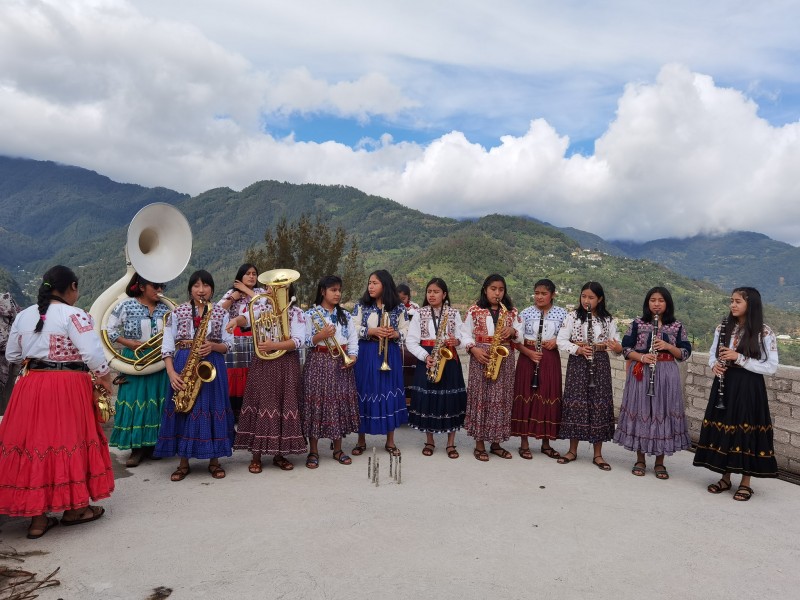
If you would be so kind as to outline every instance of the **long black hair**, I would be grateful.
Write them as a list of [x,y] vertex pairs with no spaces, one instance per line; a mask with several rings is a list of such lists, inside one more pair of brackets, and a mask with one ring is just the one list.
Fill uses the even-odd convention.
[[[314,303],[314,305],[321,306],[323,301],[324,293],[327,289],[337,285],[342,286],[343,282],[341,278],[335,275],[328,275],[323,277],[318,281]],[[336,321],[342,325],[347,325],[347,318],[345,312],[338,303],[335,306]]]
[[243,281],[242,277],[243,278],[246,273],[251,269],[255,269],[257,278],[259,271],[255,264],[249,263],[243,263],[239,268],[236,274],[234,281]]
[[498,274],[490,274],[485,280],[482,286],[479,299],[476,303],[477,306],[481,308],[488,309],[491,305],[486,294],[486,290],[491,283],[500,282],[504,285],[504,295],[500,302],[510,311],[514,308],[512,299],[508,294],[508,287],[504,278]]
[[[214,292],[215,286],[212,275],[207,271],[201,269],[193,272],[188,281],[187,290],[191,298],[191,289],[197,281],[201,281],[205,284],[210,286],[212,290],[212,297]],[[205,300],[211,302],[211,297]]]
[[656,293],[660,294],[664,298],[666,305],[664,313],[660,316],[661,324],[666,325],[673,323],[676,320],[674,314],[674,303],[671,295],[667,288],[660,286],[656,286],[649,290],[646,295],[643,303],[642,320],[647,323],[651,323],[653,319],[653,314],[649,307],[649,301],[652,295]]
[[[755,287],[736,287],[731,294],[739,293],[747,304],[747,309],[743,319],[743,323],[736,351],[749,358],[761,359],[763,350],[764,360],[766,360],[768,352],[762,334],[764,327],[762,298],[759,291]],[[738,320],[729,312],[726,329],[726,339],[730,340]]]
[[[128,296],[134,298],[140,297],[144,293],[143,289],[150,281],[144,278],[137,273],[134,273],[127,285],[125,291]],[[164,287],[162,283],[162,292]]]
[[[597,317],[603,319],[610,318],[612,317],[606,307],[604,290],[602,286],[599,282],[589,281],[581,288],[581,292],[589,289],[600,299],[595,310]],[[580,293],[579,295],[579,306],[576,313],[581,322],[585,322],[587,318],[588,314],[585,308],[580,301]]]
[[[387,270],[382,269],[371,272],[369,277],[375,276],[380,282],[382,286],[382,300],[383,308],[388,311],[392,311],[396,307],[401,304],[394,281],[391,274]],[[359,302],[364,306],[372,306],[377,303],[369,294],[368,286]]]
[[423,307],[429,305],[427,298],[427,291],[429,286],[433,284],[440,288],[444,292],[443,300],[443,304],[450,304],[449,291],[446,282],[442,279],[437,277],[433,277],[425,286],[425,298],[422,305]]
[[45,317],[49,306],[52,300],[56,300],[68,304],[62,296],[74,283],[77,287],[78,279],[74,272],[66,266],[60,265],[53,266],[43,275],[43,279],[38,291],[37,300],[38,311],[40,316],[39,320],[34,328],[34,332],[41,332],[44,325]]

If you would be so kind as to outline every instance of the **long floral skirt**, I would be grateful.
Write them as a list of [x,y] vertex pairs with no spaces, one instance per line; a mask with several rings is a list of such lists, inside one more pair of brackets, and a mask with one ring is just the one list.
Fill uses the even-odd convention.
[[269,455],[305,454],[307,447],[302,430],[300,410],[303,392],[299,354],[295,351],[291,351],[273,360],[254,359],[250,367],[237,431],[234,444],[234,449]]
[[685,412],[682,386],[678,364],[673,361],[657,362],[654,378],[654,397],[647,396],[651,367],[632,362],[628,366],[627,375],[614,442],[629,450],[657,456],[662,455],[671,455],[678,451],[690,448],[691,444]]
[[[157,457],[170,457],[175,455],[185,458],[208,459],[231,455],[234,432],[234,419],[229,400],[227,377],[223,355],[213,351],[204,360],[211,362],[216,370],[215,380],[202,384],[195,403],[191,411],[187,413],[176,413],[172,389],[168,390],[159,436],[153,455]],[[179,349],[174,356],[173,363],[176,371],[181,372],[190,354],[190,349]]]
[[[466,418],[464,427],[468,434],[476,440],[498,443],[506,440],[510,437],[515,365],[513,349],[507,357],[503,359],[497,379],[493,381],[485,378],[485,366],[470,357],[468,381]],[[488,350],[489,344],[477,344],[481,349]]]
[[[428,382],[426,363],[422,361],[417,361],[413,385],[410,388],[411,400],[409,412],[409,422],[412,427],[421,431],[431,433],[451,432],[459,430],[464,424],[467,400],[467,394],[460,362],[457,357],[447,361],[439,383]],[[425,347],[429,353],[433,348]]]
[[511,435],[534,437],[538,439],[557,439],[561,420],[561,390],[562,386],[561,363],[558,350],[544,350],[539,370],[538,387],[534,389],[531,385],[535,370],[535,363],[524,354],[520,354],[517,363],[514,387],[514,398],[511,421]]
[[378,354],[378,341],[360,340],[358,360],[354,368],[359,396],[359,410],[361,422],[359,432],[372,435],[383,435],[408,422],[408,411],[406,405],[403,379],[401,351],[397,343],[392,342],[388,344],[389,351],[388,364],[392,370],[386,371],[379,370],[384,358]]
[[114,479],[107,441],[95,417],[91,377],[87,372],[53,371],[30,371],[15,384],[5,416],[0,424],[0,514],[29,517],[48,512],[58,512],[86,507],[90,502],[109,497],[114,489]]
[[558,439],[574,439],[595,443],[612,440],[614,431],[613,396],[609,355],[605,352],[596,352],[594,358],[595,388],[589,388],[589,364],[585,357],[572,354],[568,360],[564,392],[562,399],[562,422]]
[[725,374],[725,409],[717,409],[719,380],[715,378],[700,433],[693,464],[720,473],[732,472],[757,477],[777,477],[778,473],[773,441],[773,428],[769,410],[767,394],[763,376],[740,368],[730,367]]
[[303,371],[303,388],[302,429],[305,436],[312,438],[339,439],[349,433],[357,432],[360,424],[358,395],[353,368],[342,369],[342,358],[334,358],[329,353],[309,351]]
[[[165,369],[152,374],[139,376],[126,375],[126,382],[119,386],[115,407],[116,412],[112,431],[109,442],[110,446],[122,449],[133,449],[156,446],[166,397],[170,388],[168,376]],[[129,358],[134,358],[133,350],[124,347],[123,355]]]

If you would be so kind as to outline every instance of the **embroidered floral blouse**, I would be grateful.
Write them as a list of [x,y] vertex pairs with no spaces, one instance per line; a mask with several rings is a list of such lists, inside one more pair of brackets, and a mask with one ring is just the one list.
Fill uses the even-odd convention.
[[[542,330],[542,341],[544,341],[556,338],[566,316],[567,312],[564,308],[556,306],[551,306],[549,310],[545,313],[544,324]],[[520,315],[524,325],[523,331],[524,339],[535,341],[538,337],[539,327],[542,312],[537,306],[530,306],[523,310]]]
[[106,327],[109,340],[114,343],[120,336],[130,340],[144,342],[163,329],[163,317],[171,310],[165,303],[158,302],[152,314],[147,307],[135,299],[131,298],[117,304],[108,319]]
[[[358,337],[361,341],[370,339],[367,333],[369,328],[379,327],[383,311],[374,305],[363,305],[358,301],[354,307],[352,314],[354,322],[357,328]],[[408,314],[404,305],[400,304],[389,312],[390,318],[390,324],[399,334],[399,338],[390,340],[391,342],[402,344],[407,336],[409,319]]]
[[[468,310],[461,328],[461,340],[468,352],[476,343],[476,336],[482,336],[483,338],[492,337],[496,331],[490,310],[473,305]],[[507,312],[503,326],[510,326],[514,327],[516,334],[514,338],[509,341],[521,342],[523,333],[523,324],[521,319],[518,314],[516,308]]]
[[[557,337],[557,344],[560,351],[575,355],[579,347],[575,342],[587,343],[588,320],[582,321],[577,317],[577,313],[574,309],[568,313],[560,330]],[[616,320],[612,318],[592,318],[593,343],[598,344],[614,340],[619,341],[619,335],[616,325]]]
[[[736,360],[736,365],[752,372],[764,375],[771,375],[775,373],[779,364],[777,344],[777,338],[769,326],[764,325],[762,332],[759,337],[761,348],[761,354],[759,358],[747,358],[742,355]],[[709,354],[709,358],[708,365],[712,368],[717,361],[717,347],[719,343],[720,327],[719,324],[715,331],[714,339]],[[728,345],[729,348],[735,348],[739,342],[738,326],[734,330]],[[763,350],[766,345],[766,352]]]
[[[288,307],[289,317],[290,339],[294,342],[296,350],[306,345],[306,319],[304,311],[293,305]],[[254,306],[253,312],[257,320],[263,312],[272,312],[272,305],[265,302],[257,302]],[[247,323],[247,327],[251,327],[249,311],[246,311],[243,315]]]
[[110,371],[99,337],[94,329],[92,317],[81,309],[66,304],[54,303],[48,307],[42,332],[33,332],[39,320],[38,306],[34,305],[22,311],[12,325],[6,349],[6,357],[10,362],[19,363],[28,357],[53,362],[83,362],[98,376],[102,376]]
[[[336,325],[335,339],[343,346],[347,346],[347,354],[350,356],[358,356],[358,334],[357,329],[352,322],[352,316],[347,311],[341,310],[347,319],[347,324],[343,325],[337,321],[336,310],[330,312],[321,306],[316,306],[304,312],[306,324],[305,345],[310,348],[314,345],[312,341],[313,337],[319,329],[327,325]],[[325,346],[325,341],[321,340],[316,346]],[[324,320],[324,326],[321,322],[320,319]]]
[[[406,347],[415,357],[422,361],[426,360],[428,353],[421,345],[422,340],[434,340],[438,337],[433,317],[431,306],[423,306],[417,313],[417,318],[412,319],[409,325]],[[462,321],[458,310],[449,306],[446,324],[439,324],[446,326],[446,339],[456,339],[456,345],[461,345],[461,335]],[[441,314],[437,317],[441,319]]]
[[[622,340],[623,354],[626,359],[632,352],[647,353],[651,345],[651,339],[653,332],[653,324],[645,322],[638,316],[630,325]],[[668,343],[677,347],[681,352],[681,357],[676,360],[685,361],[691,354],[692,349],[685,330],[681,322],[676,320],[672,323],[659,326],[660,338]]]
[[[232,298],[232,294],[238,291],[232,288],[226,292],[218,303],[219,305],[224,301],[229,300],[231,303],[227,310],[229,314],[229,320],[248,312],[248,305],[251,298],[249,296],[243,295],[237,300]],[[266,289],[259,287],[255,287],[252,291],[257,295],[266,293]]]
[[[162,345],[162,356],[166,357],[174,355],[176,343],[182,341],[191,341],[195,335],[194,316],[191,303],[187,302],[180,305],[171,313],[167,320],[167,326],[165,330]],[[208,326],[206,340],[216,343],[224,343],[227,347],[227,352],[231,350],[233,343],[233,335],[226,332],[225,328],[229,320],[227,311],[218,305],[211,304],[212,314]],[[198,317],[203,315],[198,311]]]

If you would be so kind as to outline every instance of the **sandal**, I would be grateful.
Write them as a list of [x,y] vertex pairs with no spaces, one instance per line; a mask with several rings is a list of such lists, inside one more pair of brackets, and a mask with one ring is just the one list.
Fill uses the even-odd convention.
[[486,462],[489,461],[489,457],[486,451],[484,450],[478,450],[476,447],[473,451],[473,454],[476,459],[482,462]]
[[745,502],[750,500],[754,493],[753,489],[747,486],[740,485],[735,493],[733,497],[734,500],[739,501]]
[[512,459],[512,454],[503,448],[498,445],[497,447],[491,446],[490,449],[490,453],[495,455],[504,459]]
[[305,466],[310,469],[314,469],[318,468],[319,464],[319,454],[311,452],[313,453],[309,453],[305,462]]
[[641,477],[645,475],[646,471],[646,463],[642,461],[637,461],[631,470],[632,474],[636,476]]
[[262,465],[260,461],[258,461],[252,460],[248,468],[249,472],[253,474],[258,474],[262,472]]
[[521,458],[528,460],[532,460],[533,457],[530,448],[525,448],[519,447],[518,452]]
[[456,449],[456,446],[446,446],[446,448],[447,456],[451,459],[456,459],[460,456]]
[[549,446],[547,447],[542,447],[540,451],[541,453],[546,455],[547,456],[552,459],[557,459],[561,457],[561,455],[551,447]]
[[351,451],[351,455],[359,456],[363,454],[366,450],[367,449],[366,445],[356,445]]
[[669,475],[667,469],[663,464],[657,464],[653,466],[656,478],[660,480],[665,480],[669,479]]
[[[577,459],[577,455],[573,451],[568,451],[566,454],[558,458],[557,461],[558,464],[566,464],[574,461]],[[569,458],[571,454],[572,458]]]
[[278,466],[281,470],[288,471],[293,470],[293,464],[282,456],[275,456],[273,459],[273,465]]
[[333,458],[341,464],[346,465],[351,465],[352,461],[351,457],[345,454],[341,449],[333,453]]
[[435,444],[431,443],[425,443],[421,453],[425,456],[431,456],[433,453],[435,448]]
[[[83,524],[94,521],[102,517],[105,512],[105,508],[98,506],[90,506],[85,507],[78,518],[73,519],[69,519],[62,517],[61,524],[65,526],[70,526]],[[91,512],[91,516],[87,517],[84,517],[87,509]]]
[[189,474],[191,470],[189,466],[180,466],[174,471],[170,477],[170,480],[174,482],[178,482],[183,480]]
[[128,468],[133,468],[137,467],[140,463],[142,459],[144,454],[143,449],[138,448],[132,450],[130,455],[126,462],[125,466]]
[[28,530],[27,539],[38,539],[45,535],[49,530],[58,525],[59,521],[54,517],[47,516],[44,527],[33,527],[32,523]]
[[226,473],[223,467],[218,463],[208,464],[208,470],[211,475],[214,479],[221,479],[226,477]]
[[393,456],[401,456],[401,453],[399,449],[395,446],[391,446],[385,445],[385,450]]
[[[602,455],[598,455],[594,457],[592,462],[601,470],[606,471],[610,471],[611,467],[608,463],[604,462]],[[598,461],[599,458],[599,463]]]
[[707,492],[714,494],[719,494],[732,488],[732,485],[730,481],[721,478],[717,483],[711,484],[707,487]]

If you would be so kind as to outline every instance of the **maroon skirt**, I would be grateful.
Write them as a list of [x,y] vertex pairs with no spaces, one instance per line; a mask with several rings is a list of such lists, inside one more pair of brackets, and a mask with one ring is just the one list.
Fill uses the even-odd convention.
[[534,389],[531,385],[535,370],[535,363],[524,354],[520,354],[517,363],[514,388],[514,398],[511,421],[511,436],[519,436],[534,437],[538,439],[557,439],[561,420],[561,400],[562,378],[561,363],[558,350],[544,350],[539,370],[538,388]]
[[[514,351],[512,350],[507,358],[503,359],[497,379],[493,381],[485,378],[485,366],[470,357],[468,388],[467,386],[467,407],[464,427],[470,436],[477,440],[495,442],[506,441],[510,436],[510,424],[513,399],[514,371]],[[478,344],[478,347],[488,350],[489,344]]]
[[353,368],[342,369],[343,360],[332,356],[326,352],[309,351],[307,357],[303,373],[303,384],[304,390],[302,415],[303,433],[310,438],[338,439],[348,434],[359,431],[360,421],[358,395]]

